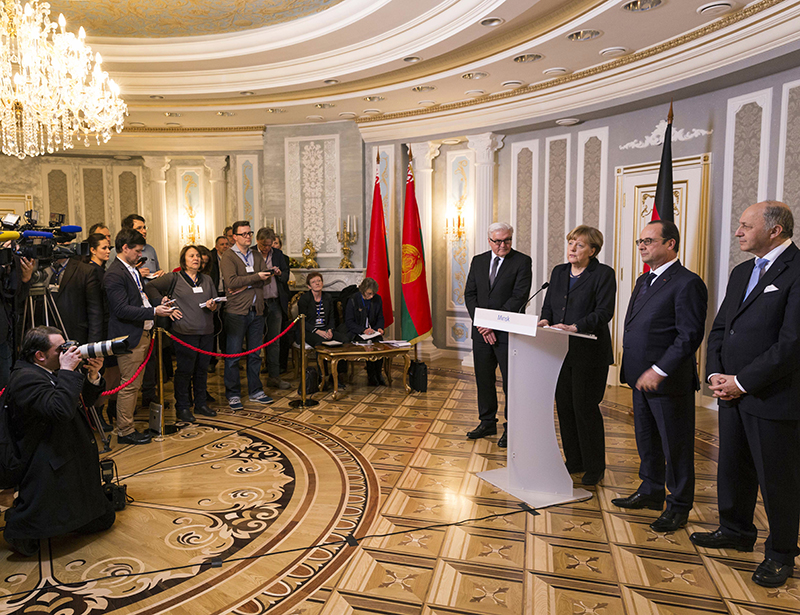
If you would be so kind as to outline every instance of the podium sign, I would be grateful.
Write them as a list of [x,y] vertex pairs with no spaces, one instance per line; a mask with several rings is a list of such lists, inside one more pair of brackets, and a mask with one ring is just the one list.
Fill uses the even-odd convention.
[[508,416],[507,467],[478,473],[479,477],[536,508],[586,499],[593,495],[589,491],[575,487],[563,461],[556,437],[554,413],[555,388],[563,361],[567,353],[570,335],[593,339],[592,335],[578,334],[550,328],[537,328],[538,316],[476,308],[474,325],[509,332],[508,381],[508,397],[506,401]]

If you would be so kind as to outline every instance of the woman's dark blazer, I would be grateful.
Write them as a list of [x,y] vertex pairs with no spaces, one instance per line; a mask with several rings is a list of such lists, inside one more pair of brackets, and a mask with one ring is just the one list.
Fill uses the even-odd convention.
[[373,330],[384,329],[384,321],[382,305],[382,300],[379,294],[375,294],[369,304],[369,315],[365,307],[365,302],[360,292],[356,292],[349,300],[345,312],[345,322],[349,333],[357,335],[363,333],[366,329],[367,316],[369,316],[370,325]]
[[[103,320],[101,340],[106,340],[108,336],[107,336],[109,317],[108,301],[105,293],[106,292],[101,292],[102,296]],[[103,280],[105,273],[105,266],[102,266],[90,260],[88,264],[91,268],[93,275],[98,282],[98,286],[102,291],[103,287]]]
[[594,340],[572,337],[569,341],[569,358],[572,362],[611,365],[614,361],[609,325],[614,313],[616,290],[615,272],[611,267],[601,264],[596,258],[592,258],[584,272],[570,291],[569,286],[571,263],[566,263],[556,266],[552,271],[540,318],[548,321],[550,325],[559,324],[576,325],[578,332],[596,335],[598,339]]
[[[315,325],[316,315],[316,305],[311,291],[307,291],[302,293],[297,303],[298,310],[298,314],[306,314],[305,326],[307,333],[312,333],[319,328]],[[325,315],[325,325],[321,328],[324,330],[335,330],[334,317],[334,305],[332,300],[326,292],[322,292],[321,298]]]

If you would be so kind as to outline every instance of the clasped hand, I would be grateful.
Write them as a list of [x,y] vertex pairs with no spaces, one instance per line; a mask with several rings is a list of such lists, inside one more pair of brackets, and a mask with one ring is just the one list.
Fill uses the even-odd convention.
[[743,393],[736,383],[734,375],[716,374],[710,378],[710,388],[713,392],[714,397],[724,400],[731,400],[742,396]]

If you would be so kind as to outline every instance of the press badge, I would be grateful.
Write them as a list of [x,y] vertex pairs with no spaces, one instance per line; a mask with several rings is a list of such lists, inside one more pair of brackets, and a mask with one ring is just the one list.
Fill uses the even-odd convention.
[[203,292],[203,288],[201,287],[193,287],[193,289],[192,289],[195,294],[199,294]]
[[249,266],[246,266],[246,272],[248,273],[252,273],[254,272],[254,268],[255,267],[247,265]]

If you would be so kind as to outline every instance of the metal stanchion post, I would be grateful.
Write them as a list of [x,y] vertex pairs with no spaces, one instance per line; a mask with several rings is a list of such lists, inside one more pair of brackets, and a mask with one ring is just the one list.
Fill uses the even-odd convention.
[[315,406],[320,403],[312,398],[307,398],[306,391],[306,345],[305,314],[299,315],[300,337],[301,374],[300,399],[289,402],[290,407],[295,408],[303,408]]
[[178,431],[177,427],[174,425],[167,426],[165,423],[164,408],[164,398],[163,361],[162,328],[156,327],[158,355],[158,384],[160,413],[160,431],[155,440],[160,442],[164,440],[164,435],[174,433]]

